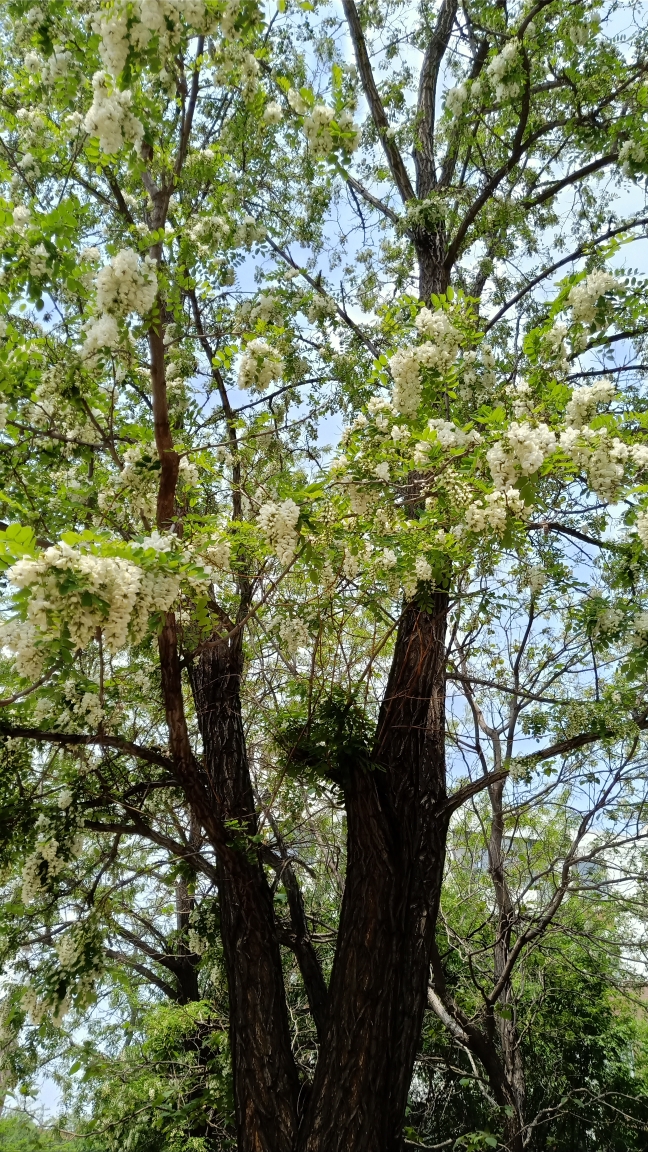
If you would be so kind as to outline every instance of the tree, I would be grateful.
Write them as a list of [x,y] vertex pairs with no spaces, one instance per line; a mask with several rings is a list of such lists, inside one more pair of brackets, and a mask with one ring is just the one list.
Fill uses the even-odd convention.
[[[3,279],[4,498],[13,520],[3,538],[10,583],[4,723],[9,806],[19,793],[41,811],[7,853],[27,855],[21,901],[46,928],[28,1000],[36,1015],[90,998],[102,960],[103,911],[93,912],[98,885],[126,839],[148,840],[176,858],[190,903],[198,873],[215,883],[227,986],[237,1139],[240,1150],[398,1149],[427,997],[450,817],[469,798],[506,780],[510,757],[449,793],[445,757],[448,614],[457,596],[472,598],[475,567],[496,585],[511,556],[529,557],[538,533],[572,541],[605,550],[604,528],[624,499],[630,531],[599,576],[616,606],[576,596],[571,610],[611,639],[629,649],[618,713],[612,717],[598,698],[536,755],[537,762],[613,735],[619,723],[642,732],[644,546],[642,369],[621,362],[604,381],[571,389],[614,349],[643,347],[644,284],[605,262],[646,223],[641,211],[619,219],[597,180],[601,172],[633,189],[645,166],[643,31],[615,40],[616,9],[542,2],[510,11],[492,3],[343,9],[357,66],[347,68],[327,10],[279,12],[266,24],[254,4],[183,3],[49,4],[8,3],[3,9]],[[293,864],[273,812],[286,779],[302,775],[343,799],[347,825],[346,872],[330,981],[324,979]],[[296,957],[320,1043],[312,1081],[294,1060],[271,872],[283,882],[291,928],[282,938]],[[380,237],[339,280],[292,254],[295,240],[323,254],[329,234],[326,214],[346,186],[364,230]],[[84,904],[70,925],[80,821],[102,837]],[[330,463],[315,444],[317,418],[340,407],[351,417],[340,454]],[[250,261],[267,290],[241,300]],[[537,290],[570,266],[554,300],[544,304]],[[363,157],[353,111],[360,96],[367,105]],[[173,960],[195,968],[191,946],[181,941]],[[441,110],[436,90],[456,73]],[[284,756],[268,764],[270,736]],[[256,397],[232,402],[233,385]],[[386,75],[375,71],[382,37]]]

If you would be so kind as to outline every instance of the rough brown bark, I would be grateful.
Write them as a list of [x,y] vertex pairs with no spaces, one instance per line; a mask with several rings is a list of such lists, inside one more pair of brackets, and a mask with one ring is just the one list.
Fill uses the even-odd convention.
[[447,819],[442,811],[445,800],[444,715],[446,592],[437,592],[429,612],[412,602],[405,608],[399,629],[391,671],[379,719],[374,754],[376,770],[353,772],[345,787],[348,828],[347,874],[336,953],[329,992],[328,1023],[309,1105],[298,1143],[299,1152],[394,1152],[402,1147],[402,1128],[409,1085],[425,1007],[431,945],[439,897]]
[[221,931],[228,982],[230,1012],[230,1036],[239,1152],[292,1152],[296,1128],[298,1083],[292,1054],[279,945],[277,938],[272,898],[254,838],[258,831],[244,739],[239,696],[242,656],[239,632],[234,637],[209,644],[192,667],[191,680],[203,744],[212,808],[217,819],[228,831],[227,851],[219,851],[218,864]]

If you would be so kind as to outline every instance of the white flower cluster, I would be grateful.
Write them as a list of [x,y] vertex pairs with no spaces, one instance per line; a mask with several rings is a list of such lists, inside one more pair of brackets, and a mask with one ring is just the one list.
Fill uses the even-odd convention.
[[[344,150],[351,153],[357,149],[361,141],[361,130],[353,121],[352,113],[344,111],[336,116],[335,109],[323,104],[316,104],[310,113],[304,116],[304,132],[310,149],[315,157],[324,157],[330,154],[337,145],[342,143],[339,133],[334,132],[335,124],[341,133],[350,133],[350,137],[343,142]],[[300,97],[301,104],[305,107]]]
[[495,387],[497,383],[497,374],[495,370],[497,362],[491,347],[483,343],[478,350],[470,349],[464,353],[461,368],[461,383],[459,387],[459,392],[463,399],[475,400],[483,390],[489,390]]
[[[151,613],[168,611],[178,595],[179,583],[176,577],[162,572],[144,570],[130,560],[119,557],[105,557],[78,551],[63,542],[49,548],[37,559],[25,557],[10,568],[7,574],[14,587],[30,589],[26,619],[42,642],[58,639],[66,629],[75,648],[84,648],[100,628],[109,649],[113,652],[124,646],[129,636],[135,643],[144,636]],[[18,632],[12,642],[21,640]]]
[[[99,697],[96,693],[84,692],[80,697],[73,699],[69,705],[56,719],[57,729],[75,731],[87,727],[96,730],[105,717]],[[76,690],[73,685],[67,695],[76,697]],[[45,715],[51,715],[51,711]]]
[[176,49],[182,37],[182,17],[189,28],[201,32],[210,31],[214,21],[209,18],[204,0],[133,0],[133,3],[118,2],[102,14],[101,18],[95,26],[101,37],[100,53],[106,68],[116,77],[123,71],[131,45],[136,51],[145,51],[154,36],[158,40],[160,60]]
[[506,526],[507,511],[516,516],[522,515],[525,509],[524,502],[518,490],[512,486],[504,490],[493,491],[482,500],[473,503],[466,508],[465,515],[465,522],[468,529],[479,534],[488,528],[498,534],[502,534]]
[[520,89],[518,82],[505,82],[505,76],[517,63],[519,52],[519,44],[517,40],[511,40],[504,47],[500,53],[493,58],[487,68],[487,74],[495,85],[496,98],[499,102],[515,96],[519,93]]
[[29,224],[31,219],[31,214],[30,209],[23,205],[19,205],[14,208],[12,214],[14,228],[18,231],[24,231]]
[[148,257],[141,261],[136,251],[125,249],[119,251],[108,264],[100,270],[96,278],[96,301],[98,315],[90,319],[85,327],[86,336],[81,354],[87,359],[102,349],[115,350],[119,345],[120,336],[116,317],[124,317],[133,311],[143,316],[152,308],[157,292],[157,277],[154,262]]
[[633,646],[638,647],[645,645],[648,634],[648,611],[643,611],[635,616],[632,622],[632,630],[630,634],[630,639]]
[[617,278],[612,274],[602,270],[595,270],[586,277],[586,279],[574,286],[571,290],[568,297],[568,303],[572,308],[573,320],[587,324],[591,324],[595,318],[599,300],[605,293],[619,286]]
[[279,633],[284,647],[289,656],[294,656],[299,649],[307,649],[310,645],[310,639],[307,628],[303,621],[297,618],[285,618],[279,625]]
[[432,577],[432,570],[431,566],[426,558],[422,556],[418,556],[415,562],[415,573],[418,580],[424,581],[429,581]]
[[537,472],[546,458],[556,450],[556,436],[544,423],[533,426],[526,421],[520,423],[513,421],[507,430],[506,439],[498,442],[485,454],[496,487],[499,491],[503,491],[511,486],[520,473],[527,476]]
[[352,581],[358,574],[360,570],[360,563],[358,557],[347,548],[345,551],[342,567],[342,572],[345,578]]
[[411,348],[398,351],[389,361],[390,371],[395,384],[392,401],[395,410],[409,416],[414,415],[419,407],[421,396],[420,368],[425,368],[444,372],[455,362],[459,350],[461,336],[444,311],[433,311],[424,307],[419,313],[415,322],[420,334],[429,338],[429,342]]
[[143,138],[143,126],[131,110],[132,96],[130,90],[120,91],[109,86],[106,72],[99,71],[93,75],[93,102],[84,120],[84,126],[89,135],[98,138],[101,151],[107,155],[113,155],[119,152],[125,143],[130,143],[138,150]]
[[157,454],[153,445],[142,443],[131,446],[123,452],[124,464],[122,471],[109,487],[107,483],[100,491],[98,497],[99,508],[104,512],[117,502],[123,507],[125,493],[135,513],[150,520],[155,518],[158,482],[159,476],[156,468]]
[[90,320],[85,326],[86,335],[82,350],[83,357],[88,359],[104,349],[114,351],[119,347],[120,337],[118,325],[115,317],[106,313]]
[[272,125],[276,125],[280,123],[283,117],[283,112],[281,107],[276,101],[270,101],[265,107],[263,114],[263,119],[265,123]]
[[230,569],[231,557],[231,545],[229,540],[215,537],[210,542],[204,553],[205,558],[210,566],[219,571],[227,571]]
[[561,322],[556,322],[549,331],[545,333],[543,340],[550,357],[552,361],[556,362],[556,367],[563,371],[567,371],[569,367],[569,361],[570,349],[567,342],[568,332],[567,326]]
[[638,513],[636,523],[636,527],[639,538],[644,547],[648,549],[648,511],[643,511]]
[[604,379],[598,379],[591,385],[574,389],[565,410],[565,421],[568,428],[581,429],[595,414],[599,404],[607,404],[613,399],[616,390],[612,382]]
[[646,160],[646,151],[643,145],[638,142],[629,140],[624,142],[619,149],[618,158],[618,163],[622,173],[626,176],[632,176],[632,171],[631,164],[640,165]]
[[601,633],[610,633],[616,631],[619,627],[623,620],[623,614],[620,610],[613,607],[602,607],[597,616],[593,634],[595,636]]
[[631,456],[631,449],[616,437],[610,438],[607,427],[596,430],[587,427],[579,428],[571,427],[561,434],[560,447],[578,466],[585,469],[591,489],[603,500],[610,501],[614,498],[624,477],[624,465]]
[[318,320],[325,320],[334,317],[337,313],[337,306],[335,302],[331,297],[324,293],[317,293],[311,301],[307,310],[307,318],[312,324]]
[[131,249],[122,249],[99,272],[96,279],[97,291],[97,308],[99,312],[107,312],[122,316],[135,312],[142,316],[149,312],[154,303],[157,290],[157,279],[154,261],[148,256],[141,261],[137,252]]
[[455,87],[450,89],[446,92],[445,107],[449,114],[454,118],[459,117],[468,98],[468,89],[464,83],[461,83]]
[[481,442],[482,437],[475,429],[465,432],[453,423],[442,419],[430,419],[427,426],[436,433],[436,439],[443,449],[454,448],[464,448]]
[[281,379],[284,368],[283,358],[262,339],[252,339],[246,346],[240,362],[238,374],[238,386],[242,389],[253,389],[259,392],[264,392],[272,382]]
[[258,523],[260,528],[266,536],[280,562],[284,565],[290,564],[294,558],[299,542],[299,536],[297,526],[299,515],[299,506],[291,499],[287,499],[280,504],[270,501],[262,505],[258,514]]
[[[22,875],[22,900],[25,905],[33,902],[44,889],[47,880],[56,876],[65,868],[66,860],[59,852],[61,845],[56,838],[55,832],[46,816],[40,815],[37,824],[39,833],[33,853],[26,859]],[[82,835],[77,834],[65,845],[65,857],[73,858],[79,855],[83,841]],[[76,822],[77,829],[84,823],[80,817]]]
[[536,565],[532,565],[525,574],[525,584],[530,589],[532,596],[536,596],[546,584],[548,580],[548,575],[542,567]]
[[20,677],[34,681],[40,677],[43,667],[43,655],[39,642],[40,637],[35,627],[28,622],[15,619],[5,621],[0,624],[0,647],[12,654],[15,670]]

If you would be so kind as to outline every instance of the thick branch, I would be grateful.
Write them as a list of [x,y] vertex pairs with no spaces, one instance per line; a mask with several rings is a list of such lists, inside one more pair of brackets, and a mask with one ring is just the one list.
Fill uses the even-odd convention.
[[418,147],[415,153],[417,169],[417,195],[422,199],[426,198],[436,185],[436,173],[434,151],[434,136],[436,105],[436,92],[440,66],[448,46],[454,23],[458,5],[457,0],[442,0],[435,26],[427,46],[420,74],[418,102]]
[[393,139],[388,136],[389,124],[382,101],[375,82],[360,18],[354,0],[343,0],[344,12],[348,23],[359,73],[373,121],[378,131],[389,167],[403,202],[406,203],[414,198],[414,190],[399,150]]
[[0,735],[11,737],[29,739],[68,746],[98,746],[111,748],[171,771],[173,770],[173,761],[163,755],[124,739],[103,734],[90,734],[62,733],[0,723]]

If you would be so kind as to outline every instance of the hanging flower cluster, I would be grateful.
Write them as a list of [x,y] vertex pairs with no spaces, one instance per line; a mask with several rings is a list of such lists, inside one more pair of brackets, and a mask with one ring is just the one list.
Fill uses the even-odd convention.
[[511,40],[504,47],[501,52],[492,59],[486,70],[488,76],[495,85],[496,100],[502,102],[517,95],[521,89],[518,82],[504,79],[507,75],[517,64],[519,53],[519,41]]
[[324,157],[330,154],[340,142],[340,133],[349,133],[349,139],[344,141],[344,149],[349,152],[355,151],[361,142],[361,129],[354,124],[352,114],[347,111],[337,114],[333,108],[323,104],[317,104],[304,118],[304,132],[311,151],[316,157]]
[[280,355],[262,339],[253,339],[247,343],[239,366],[238,379],[238,386],[242,389],[253,389],[259,392],[264,392],[273,381],[281,379],[284,369],[284,362]]
[[465,509],[465,523],[468,529],[479,534],[488,528],[499,535],[505,531],[508,511],[514,516],[521,516],[525,514],[525,506],[518,490],[512,487],[501,490],[497,490],[487,495],[481,500],[473,502]]
[[183,30],[183,22],[191,30],[205,33],[213,30],[217,22],[209,13],[203,0],[116,0],[95,23],[95,29],[101,37],[100,51],[105,67],[116,77],[124,70],[130,49],[143,53],[155,38],[160,61],[164,61],[179,45]]
[[415,347],[400,350],[390,358],[389,367],[395,385],[392,400],[395,409],[407,416],[414,416],[421,402],[422,385],[420,373],[421,368],[444,372],[453,364],[459,353],[461,336],[444,311],[432,311],[424,306],[416,317],[416,327],[421,335],[428,337],[428,341]]
[[556,450],[556,435],[544,422],[533,426],[526,421],[521,423],[513,421],[507,430],[506,439],[498,442],[487,451],[486,457],[496,489],[503,491],[510,487],[519,475],[528,476],[538,471],[547,457]]
[[108,155],[113,155],[119,152],[125,143],[129,143],[139,150],[143,137],[143,126],[131,110],[132,96],[130,90],[120,91],[111,85],[105,72],[99,71],[93,76],[93,102],[84,120],[84,126],[89,135],[98,138],[101,151]]
[[299,507],[292,499],[288,499],[279,504],[271,501],[264,504],[260,507],[258,515],[258,524],[261,530],[265,534],[279,561],[284,565],[290,564],[294,558],[298,547],[299,537],[297,525],[299,517]]
[[459,117],[469,96],[468,89],[464,82],[446,92],[445,105],[447,112],[454,118]]
[[[67,633],[74,648],[83,649],[100,629],[108,649],[114,652],[125,646],[129,638],[135,643],[145,634],[150,614],[168,611],[179,593],[178,577],[163,571],[146,569],[123,557],[107,557],[77,550],[62,542],[49,548],[39,558],[23,557],[8,570],[8,578],[16,588],[29,591],[26,600],[26,617],[31,629],[29,644],[62,639]],[[2,636],[6,645],[21,644],[20,630],[14,630],[11,636]],[[20,659],[20,646],[16,654]]]
[[71,860],[75,859],[81,852],[83,841],[81,830],[84,820],[79,816],[66,819],[65,831],[58,831],[47,816],[41,815],[37,821],[38,836],[34,850],[25,862],[22,875],[22,901],[26,905],[34,901],[46,887],[48,882],[57,876]]
[[115,349],[119,343],[119,330],[117,318],[123,318],[134,311],[142,317],[152,309],[157,293],[157,278],[154,261],[149,257],[141,259],[135,250],[124,249],[118,252],[109,263],[100,270],[96,279],[96,305],[98,314],[86,324],[86,337],[82,353],[86,359],[103,348]]
[[614,275],[603,270],[595,270],[586,277],[586,279],[574,286],[571,290],[568,297],[568,304],[572,307],[573,320],[587,324],[591,324],[595,319],[598,306],[601,297],[611,290],[619,287],[619,282]]
[[568,428],[581,429],[596,413],[599,405],[607,404],[613,399],[616,390],[612,382],[604,379],[600,379],[589,385],[574,389],[565,410],[565,422]]

